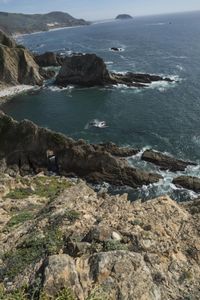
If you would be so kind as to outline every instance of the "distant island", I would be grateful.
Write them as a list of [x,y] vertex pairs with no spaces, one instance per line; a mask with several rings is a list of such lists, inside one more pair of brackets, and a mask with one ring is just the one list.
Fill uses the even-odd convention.
[[125,20],[132,19],[134,18],[130,15],[126,14],[121,14],[117,16],[116,19],[117,20]]
[[14,13],[0,12],[0,29],[7,33],[11,35],[32,33],[40,31],[47,31],[51,29],[66,27],[78,26],[83,25],[88,25],[91,23],[81,19],[77,19],[73,17],[69,14],[64,12],[52,12],[45,14],[22,14]]

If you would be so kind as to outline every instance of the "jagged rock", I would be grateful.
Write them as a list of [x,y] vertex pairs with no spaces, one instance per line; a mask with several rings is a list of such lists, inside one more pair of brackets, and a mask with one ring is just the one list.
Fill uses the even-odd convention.
[[41,68],[39,70],[40,75],[46,80],[53,78],[55,75],[56,74],[54,70]]
[[191,190],[196,191],[194,192],[199,193],[200,191],[200,178],[196,177],[188,176],[180,176],[176,178],[173,181],[173,182],[176,186],[185,188]]
[[141,159],[145,161],[150,162],[161,167],[161,169],[165,170],[169,170],[173,172],[179,171],[183,171],[189,166],[196,166],[196,164],[192,162],[185,161],[176,159],[167,155],[161,153],[153,150],[146,150],[142,155]]
[[139,149],[135,149],[128,147],[119,147],[115,144],[111,142],[107,142],[109,143],[97,144],[99,145],[93,145],[95,149],[96,146],[98,149],[103,148],[101,149],[108,152],[112,155],[118,157],[128,157],[133,156],[139,153],[140,150]]
[[112,234],[113,230],[111,228],[104,226],[103,226],[99,225],[101,226],[96,226],[91,229],[87,234],[83,240],[84,241],[91,243],[94,242],[103,242],[108,240],[112,238]]
[[45,53],[38,55],[34,55],[34,58],[37,64],[41,67],[57,66],[61,66],[62,65],[65,58],[61,55],[57,54],[53,52],[45,52]]
[[106,66],[103,60],[99,57],[94,54],[88,54],[84,55],[78,55],[66,58],[56,79],[55,83],[61,86],[66,86],[70,84],[78,85],[83,86],[110,85],[124,84],[129,86],[138,87],[144,87],[148,84],[155,81],[163,81],[172,82],[171,78],[166,78],[159,76],[147,74],[136,74],[129,72],[125,74],[119,74],[108,71]]
[[[199,236],[200,216],[199,211],[193,212],[194,203],[177,203],[168,197],[161,197],[144,202],[139,201],[133,202],[128,201],[126,196],[113,196],[107,195],[106,199],[100,197],[83,182],[79,181],[66,189],[54,198],[29,197],[12,201],[8,196],[0,200],[0,216],[4,221],[0,225],[0,242],[1,266],[0,279],[8,292],[26,285],[35,292],[34,285],[40,293],[45,291],[50,297],[54,298],[62,288],[70,288],[79,299],[85,300],[93,294],[98,299],[104,299],[119,300],[123,299],[132,300],[150,299],[166,300],[170,299],[174,300],[186,298],[198,299],[200,284],[200,245]],[[122,236],[122,241],[112,240],[112,250],[99,247],[103,242],[96,239],[86,243],[79,241],[98,224],[99,227],[110,228]],[[31,217],[16,224],[12,227],[4,223],[7,217],[15,221],[19,214],[28,211],[32,213]],[[51,178],[55,185],[55,180],[61,180],[60,176],[56,178],[41,177],[43,183],[49,191],[48,182]],[[30,185],[39,177],[26,177]],[[17,177],[16,182],[17,186],[21,181],[24,185],[25,178]],[[70,222],[68,218],[70,213],[76,215],[76,219]],[[74,247],[69,249],[70,239],[73,239]],[[119,249],[125,244],[126,250]]]
[[[125,159],[112,155],[100,145],[95,146],[88,144],[81,140],[77,142],[61,134],[56,133],[46,129],[40,128],[30,121],[26,120],[19,122],[14,121],[13,119],[1,112],[0,115],[0,140],[2,141],[0,145],[0,160],[4,158],[8,167],[12,169],[18,165],[18,172],[25,175],[44,171],[51,170],[65,176],[75,175],[94,183],[108,182],[114,185],[127,185],[135,188],[139,186],[146,185],[157,182],[162,178],[160,175],[150,173],[130,167]],[[114,148],[114,152],[121,153]],[[126,151],[122,150],[123,155]]]
[[39,66],[35,62],[31,54],[28,50],[23,47],[17,46],[13,40],[11,39],[2,32],[0,32],[0,63],[1,61],[0,68],[0,85],[5,86],[10,86],[19,84],[36,85],[42,85],[43,79],[39,72]]
[[16,44],[14,40],[6,35],[3,31],[0,30],[0,44],[1,44],[10,48],[12,48],[16,47]]
[[78,55],[66,58],[56,79],[56,84],[63,86],[68,86],[66,85],[72,84],[86,86],[105,85],[109,80],[109,74],[105,64],[102,59],[94,54],[88,54],[84,55]]

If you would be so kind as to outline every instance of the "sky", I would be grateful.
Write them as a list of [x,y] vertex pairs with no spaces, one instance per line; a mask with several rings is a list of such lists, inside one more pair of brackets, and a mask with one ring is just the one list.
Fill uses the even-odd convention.
[[112,18],[119,14],[123,13],[127,13],[136,16],[148,15],[157,14],[186,11],[195,11],[200,10],[200,0],[131,0],[55,0],[0,0],[0,11],[14,12],[33,13],[44,13],[52,11],[64,11],[69,13],[75,17],[80,18],[84,18],[88,20],[96,20],[107,19]]

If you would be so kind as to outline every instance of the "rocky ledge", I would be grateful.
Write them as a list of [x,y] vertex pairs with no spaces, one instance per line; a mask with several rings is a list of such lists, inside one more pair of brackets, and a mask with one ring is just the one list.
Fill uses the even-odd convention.
[[123,148],[119,148],[113,144],[101,145],[96,145],[88,144],[83,140],[76,141],[61,134],[39,127],[30,121],[26,120],[19,122],[15,121],[10,117],[0,112],[0,167],[1,171],[14,175],[19,174],[24,175],[52,171],[65,176],[77,176],[86,179],[88,182],[97,183],[107,182],[111,184],[121,186],[126,185],[135,188],[140,186],[158,182],[162,178],[160,175],[146,172],[142,170],[130,167],[127,161],[124,157],[136,154],[138,150]]
[[106,65],[102,59],[94,54],[81,54],[68,57],[66,57],[63,63],[59,73],[56,79],[56,84],[62,86],[66,86],[71,84],[76,85],[89,87],[92,86],[99,86],[124,84],[130,87],[145,87],[152,82],[161,81],[173,82],[170,78],[153,75],[147,74],[140,74],[129,72],[124,74],[120,74],[108,71]]
[[113,196],[97,194],[82,181],[74,182],[61,177],[46,177],[41,174],[35,177],[12,178],[7,175],[0,174],[0,295],[1,300],[15,299],[32,300],[54,299],[87,300],[91,299],[108,300],[155,300],[199,299],[200,283],[200,201],[178,204],[166,196],[140,203],[142,201],[129,202],[126,195],[120,196]]

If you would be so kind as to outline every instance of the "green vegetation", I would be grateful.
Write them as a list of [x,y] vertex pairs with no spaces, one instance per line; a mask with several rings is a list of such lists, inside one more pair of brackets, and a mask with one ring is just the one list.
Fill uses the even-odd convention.
[[29,33],[37,31],[47,31],[48,29],[48,23],[58,23],[61,28],[61,25],[65,27],[68,26],[85,25],[89,24],[89,23],[83,20],[76,19],[74,18],[70,15],[66,13],[62,12],[53,12],[46,14],[20,14],[14,13],[0,12],[0,28],[4,28],[4,31],[8,33],[8,34],[19,33]]
[[17,188],[13,190],[10,191],[5,197],[5,198],[18,199],[24,199],[30,196],[32,196],[36,195],[40,197],[50,198],[52,200],[57,196],[64,190],[70,187],[72,185],[66,179],[62,179],[55,177],[36,177],[32,179],[31,183],[27,183],[25,179],[22,183],[30,186],[23,188]]
[[24,271],[26,267],[49,255],[58,254],[63,245],[62,232],[57,228],[53,228],[49,227],[44,236],[38,233],[39,232],[34,232],[27,237],[25,241],[14,250],[6,253],[3,258],[4,263],[5,267],[3,274],[11,280],[20,273]]
[[28,211],[27,212],[25,211],[13,216],[6,225],[7,228],[10,228],[23,223],[28,220],[32,219],[33,215],[33,213]]
[[128,249],[127,245],[123,244],[119,241],[115,240],[109,240],[105,242],[104,245],[103,249],[105,252],[119,250],[128,250]]

